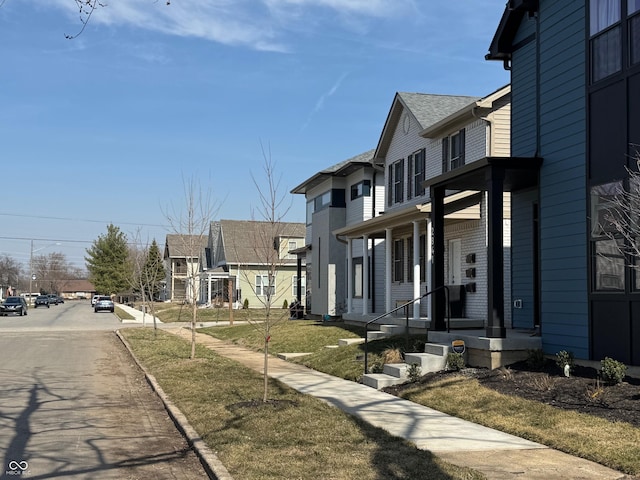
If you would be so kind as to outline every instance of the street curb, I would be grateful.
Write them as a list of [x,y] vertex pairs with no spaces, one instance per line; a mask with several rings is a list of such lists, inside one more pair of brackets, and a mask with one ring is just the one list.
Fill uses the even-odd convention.
[[127,341],[121,334],[119,330],[115,330],[116,335],[127,349],[132,358],[144,374],[147,381],[156,394],[157,394],[163,403],[170,417],[178,429],[187,440],[189,444],[194,450],[205,470],[211,480],[233,480],[233,478],[218,458],[216,454],[210,449],[189,423],[184,415],[169,399],[156,380],[154,376],[150,374],[137,358]]

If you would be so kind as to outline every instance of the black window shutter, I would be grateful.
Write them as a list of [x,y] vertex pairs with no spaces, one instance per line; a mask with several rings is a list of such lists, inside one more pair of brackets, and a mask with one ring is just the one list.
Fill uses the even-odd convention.
[[387,206],[391,206],[393,202],[393,165],[389,165],[388,168],[388,185],[387,202]]
[[442,173],[448,172],[449,145],[448,141],[449,141],[448,137],[442,139]]
[[413,154],[408,157],[407,178],[407,198],[408,200],[412,198],[413,188],[413,178],[415,166],[416,161]]
[[459,164],[460,166],[465,165],[465,129],[460,130],[460,160]]
[[400,182],[400,192],[399,199],[397,199],[397,202],[401,202],[404,201],[404,183],[405,159],[400,160],[400,172],[398,180],[396,180]]

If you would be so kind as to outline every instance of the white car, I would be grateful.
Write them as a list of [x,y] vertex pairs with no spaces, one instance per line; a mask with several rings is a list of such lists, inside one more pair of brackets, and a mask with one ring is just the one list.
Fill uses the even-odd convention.
[[94,295],[91,300],[91,306],[94,307],[97,301],[100,296],[101,295]]

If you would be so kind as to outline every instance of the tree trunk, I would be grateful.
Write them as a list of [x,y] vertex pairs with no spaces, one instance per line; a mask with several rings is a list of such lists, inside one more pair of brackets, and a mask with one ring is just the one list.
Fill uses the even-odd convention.
[[265,337],[264,360],[264,387],[263,402],[267,403],[268,397],[268,356],[269,336]]

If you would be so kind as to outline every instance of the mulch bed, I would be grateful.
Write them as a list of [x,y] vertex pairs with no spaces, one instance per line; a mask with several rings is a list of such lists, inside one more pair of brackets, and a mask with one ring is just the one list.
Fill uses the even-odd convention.
[[[533,371],[524,362],[493,370],[472,368],[466,368],[456,372],[442,372],[430,373],[421,377],[419,384],[427,384],[457,375],[461,375],[476,378],[481,385],[507,395],[512,395],[547,404],[558,408],[577,411],[601,417],[611,421],[624,421],[640,428],[640,380],[628,377],[620,384],[610,385],[598,380],[598,370],[588,367],[576,366],[569,377],[565,377],[554,362],[548,361],[542,369]],[[416,383],[393,386],[386,388],[386,392],[397,395],[404,389],[414,387]]]

